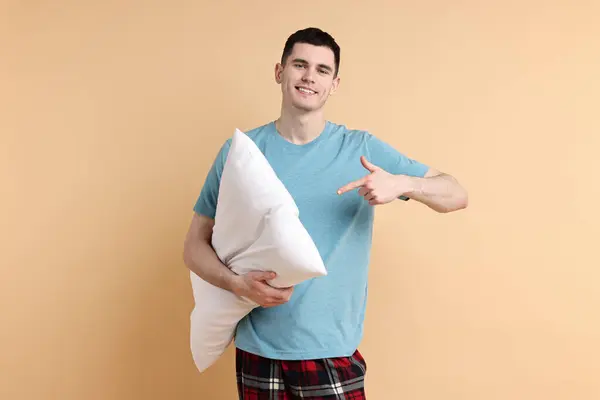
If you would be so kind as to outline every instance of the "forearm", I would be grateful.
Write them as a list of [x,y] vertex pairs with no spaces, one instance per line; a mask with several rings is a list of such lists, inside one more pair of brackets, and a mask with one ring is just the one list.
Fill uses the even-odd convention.
[[218,287],[231,292],[235,292],[235,278],[238,276],[230,270],[226,265],[221,262],[213,248],[205,239],[200,238],[196,238],[187,242],[185,246],[184,257],[184,262],[188,268],[202,279],[211,284]]
[[411,184],[408,186],[412,189],[402,195],[420,202],[439,212],[450,212],[465,208],[468,203],[468,196],[466,191],[455,178],[447,174],[442,173],[435,176],[421,178],[417,177],[409,177]]

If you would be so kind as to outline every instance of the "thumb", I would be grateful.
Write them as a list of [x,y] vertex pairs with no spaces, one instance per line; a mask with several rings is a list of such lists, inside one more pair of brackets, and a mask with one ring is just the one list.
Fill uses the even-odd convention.
[[368,170],[371,172],[373,172],[382,169],[368,161],[365,156],[361,156],[360,160],[361,160],[362,165]]
[[273,272],[269,271],[256,271],[252,272],[252,278],[259,281],[266,280],[270,280],[275,278],[276,276],[277,275]]

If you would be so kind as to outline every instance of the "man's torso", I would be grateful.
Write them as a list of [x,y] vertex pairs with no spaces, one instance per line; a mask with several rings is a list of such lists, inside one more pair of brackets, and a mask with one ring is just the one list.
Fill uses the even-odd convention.
[[361,339],[367,289],[367,271],[371,241],[373,209],[355,192],[340,196],[336,193],[338,188],[367,174],[360,162],[360,156],[364,154],[364,139],[361,133],[351,133],[344,127],[328,123],[323,133],[314,141],[305,145],[295,145],[281,137],[271,123],[247,133],[263,153],[295,201],[300,211],[300,219],[315,243],[323,259],[328,272],[327,276],[309,280],[296,286],[290,302],[276,307],[256,309],[240,322],[236,335],[236,344],[239,348],[271,358],[284,359],[304,359],[334,357],[353,354]]

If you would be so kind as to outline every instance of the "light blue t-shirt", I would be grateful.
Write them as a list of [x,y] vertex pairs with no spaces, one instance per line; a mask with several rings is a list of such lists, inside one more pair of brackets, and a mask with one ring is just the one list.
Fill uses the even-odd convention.
[[[240,349],[269,358],[295,360],[350,356],[357,348],[362,338],[368,285],[367,281],[372,235],[374,208],[355,190],[342,195],[335,193],[342,186],[370,173],[360,163],[360,156],[364,155],[372,163],[391,173],[422,177],[428,170],[427,166],[408,157],[368,132],[355,130],[328,121],[322,133],[308,144],[296,145],[284,139],[277,131],[273,122],[246,132],[262,152],[297,204],[301,221],[315,243],[325,264],[328,275],[303,282],[296,286],[289,302],[275,307],[255,309],[238,324],[234,343]],[[229,138],[221,148],[208,175],[194,208],[195,212],[214,218],[221,174],[231,142]]]

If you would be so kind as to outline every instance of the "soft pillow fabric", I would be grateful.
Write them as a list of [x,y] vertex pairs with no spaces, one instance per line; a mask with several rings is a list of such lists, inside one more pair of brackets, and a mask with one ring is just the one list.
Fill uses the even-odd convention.
[[[212,240],[212,244],[220,260],[236,273],[241,274],[254,270],[277,272],[277,278],[270,282],[274,287],[289,287],[311,278],[327,275],[323,261],[313,241],[299,219],[299,211],[293,199],[260,150],[248,136],[236,129],[224,166],[220,183]],[[190,271],[195,307],[191,314],[191,330],[190,335],[192,356],[200,373],[211,366],[223,353],[232,341],[237,323],[258,305],[248,299],[239,297],[230,292],[211,285]]]

